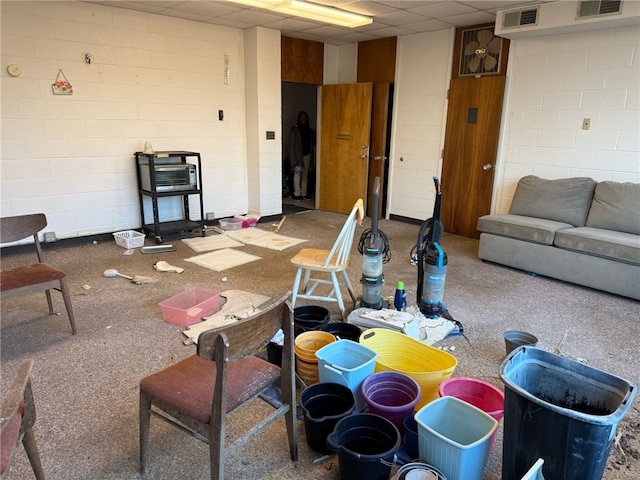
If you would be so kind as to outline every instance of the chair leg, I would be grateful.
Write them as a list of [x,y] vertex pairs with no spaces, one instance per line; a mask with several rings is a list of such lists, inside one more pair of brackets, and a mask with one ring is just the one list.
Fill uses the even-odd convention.
[[[224,476],[224,464],[225,458],[223,454],[225,428],[224,424],[220,425],[217,425],[216,431],[209,440],[210,460],[211,480],[223,480]],[[222,423],[224,423],[223,419]]]
[[28,427],[24,433],[23,439],[22,441],[36,478],[38,480],[45,480],[44,472],[42,466],[35,439],[35,436],[32,429]]
[[311,271],[310,269],[306,269],[305,271],[303,285],[303,291],[306,293],[308,289],[310,279],[311,275]]
[[66,277],[60,278],[61,291],[70,322],[73,334],[76,335],[77,331],[74,314],[67,282]]
[[295,386],[296,382],[292,371],[294,367],[292,363],[292,359],[283,359],[283,363],[280,380],[281,384],[282,402],[289,405],[289,409],[285,416],[285,420],[291,458],[293,461],[297,461],[298,456],[297,445],[297,408],[296,390]]
[[355,306],[357,299],[351,283],[348,277],[346,270],[343,270],[341,273],[345,284],[347,288],[355,307]]
[[330,272],[332,283],[334,289],[335,297],[337,301],[340,310],[343,318],[344,318],[345,314],[345,308],[340,287],[337,276],[335,272]]
[[46,297],[49,310],[49,315],[54,315],[55,312],[54,312],[51,294],[50,291],[51,290],[45,290]]
[[302,273],[302,268],[298,268],[296,274],[296,276],[294,282],[292,297],[291,304],[291,308],[294,308],[298,294],[299,290],[301,277]]
[[140,473],[144,475],[146,470],[147,455],[149,438],[150,416],[151,402],[148,396],[144,393],[140,391],[139,410],[139,451]]

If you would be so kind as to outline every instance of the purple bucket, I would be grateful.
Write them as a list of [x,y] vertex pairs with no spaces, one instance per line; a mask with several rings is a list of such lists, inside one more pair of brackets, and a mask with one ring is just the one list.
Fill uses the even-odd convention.
[[404,430],[403,420],[408,416],[413,414],[415,408],[421,397],[421,388],[415,380],[407,375],[397,372],[386,371],[373,374],[367,377],[362,384],[362,394],[367,404],[369,413],[377,414],[391,421],[402,434]]

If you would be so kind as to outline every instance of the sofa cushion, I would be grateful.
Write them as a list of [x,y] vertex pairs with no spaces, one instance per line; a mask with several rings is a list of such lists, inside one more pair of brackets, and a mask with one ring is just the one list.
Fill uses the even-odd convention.
[[521,178],[518,183],[509,212],[513,214],[540,218],[570,224],[574,226],[584,226],[586,221],[593,195],[597,182],[591,178],[585,177],[566,178],[551,180],[542,179],[536,176],[530,175]]
[[573,228],[571,224],[538,218],[509,214],[484,215],[478,219],[477,229],[484,233],[489,233],[523,240],[546,245],[552,245],[557,231],[562,229]]
[[557,232],[554,243],[558,247],[564,249],[592,255],[635,265],[640,265],[640,236],[632,234],[598,228],[586,227],[578,227],[564,230]]
[[640,184],[627,182],[623,183],[607,181],[598,183],[596,187],[592,204],[585,226],[623,232],[640,235]]

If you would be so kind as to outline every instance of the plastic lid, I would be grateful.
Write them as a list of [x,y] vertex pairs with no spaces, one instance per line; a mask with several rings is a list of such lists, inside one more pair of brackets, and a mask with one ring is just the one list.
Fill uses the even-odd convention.
[[405,288],[404,282],[402,281],[398,281],[397,283],[397,287],[395,287],[399,290],[404,290]]

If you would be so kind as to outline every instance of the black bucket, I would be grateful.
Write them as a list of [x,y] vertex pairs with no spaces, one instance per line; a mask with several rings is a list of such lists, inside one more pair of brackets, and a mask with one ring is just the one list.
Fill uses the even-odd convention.
[[282,362],[283,345],[273,342],[269,342],[267,345],[267,357],[269,362],[280,367]]
[[355,342],[359,342],[359,339],[362,332],[360,328],[356,325],[342,322],[335,322],[333,323],[329,323],[322,327],[322,330],[326,331],[332,334],[337,338],[342,339],[346,339],[351,340]]
[[301,333],[313,330],[319,330],[330,322],[330,312],[326,308],[319,306],[311,305],[309,306],[296,307],[294,310],[294,336],[298,336]]
[[327,382],[313,384],[305,388],[300,395],[300,404],[304,414],[304,421],[307,443],[311,449],[323,453],[331,453],[327,446],[327,437],[333,430],[338,421],[354,412],[355,408],[355,399],[351,390],[347,387],[340,384]]
[[377,480],[388,480],[394,461],[395,454],[401,443],[400,433],[394,424],[385,418],[378,415],[366,413],[361,413],[348,416],[340,420],[336,425],[333,432],[327,437],[327,446],[331,451],[339,453],[339,460],[340,476],[342,480],[358,479]]

